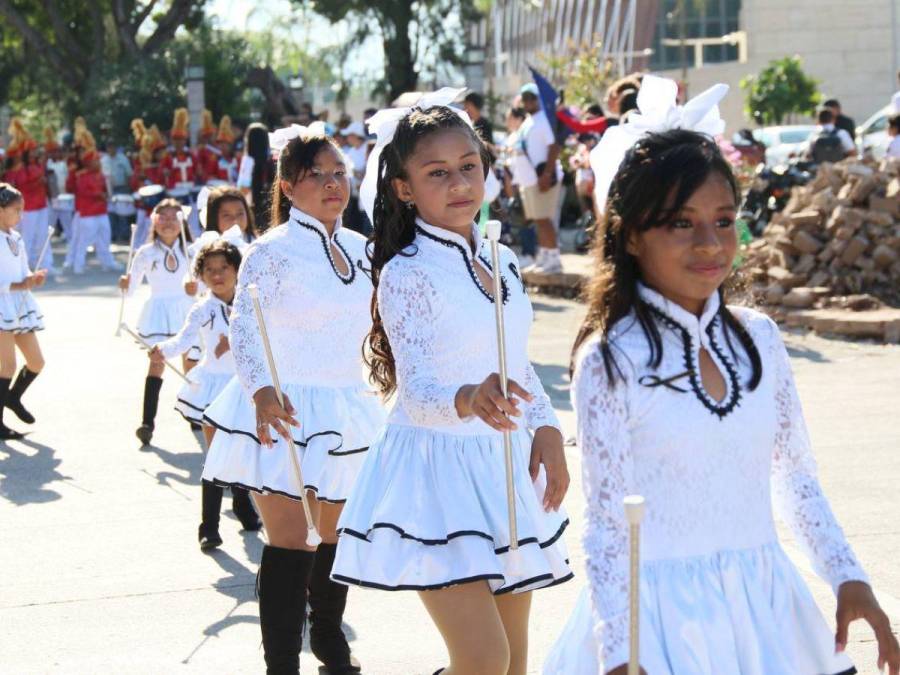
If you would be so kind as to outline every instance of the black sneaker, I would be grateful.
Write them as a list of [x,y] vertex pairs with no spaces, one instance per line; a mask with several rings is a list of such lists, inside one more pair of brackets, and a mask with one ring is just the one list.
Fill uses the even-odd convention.
[[24,434],[20,432],[14,430],[0,424],[0,440],[18,440],[24,438]]
[[15,400],[7,401],[6,408],[13,412],[21,421],[27,424],[33,424],[35,421],[35,417],[22,405],[21,401]]
[[199,531],[198,538],[201,551],[207,552],[215,549],[222,545],[223,541],[217,529],[206,528],[201,524]]
[[136,431],[136,435],[141,442],[144,446],[149,445],[152,439],[153,433],[154,428],[150,425],[146,424],[142,424]]

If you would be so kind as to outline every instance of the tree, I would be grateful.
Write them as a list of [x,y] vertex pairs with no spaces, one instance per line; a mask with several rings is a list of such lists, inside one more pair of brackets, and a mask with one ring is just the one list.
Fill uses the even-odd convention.
[[167,2],[127,0],[91,0],[87,2],[65,2],[54,0],[29,1],[0,0],[0,15],[4,20],[1,28],[4,50],[0,60],[0,71],[12,69],[24,78],[39,71],[64,87],[70,99],[79,99],[108,63],[118,61],[140,62],[157,54],[169,44],[180,26],[194,27],[203,19],[202,10],[206,0],[171,0]]
[[818,90],[818,81],[807,75],[802,68],[802,60],[797,56],[771,61],[758,75],[744,77],[739,84],[745,93],[745,112],[760,125],[780,125],[785,119],[794,114],[809,115],[814,113],[822,97]]
[[[478,15],[473,0],[330,0],[326,2],[311,0],[292,0],[297,4],[311,9],[333,23],[348,19],[355,21],[356,30],[353,39],[359,44],[370,35],[374,24],[379,28],[384,53],[385,69],[383,81],[376,88],[376,92],[384,92],[389,102],[401,94],[417,88],[421,68],[431,64],[435,69],[441,63],[461,63],[465,42],[463,32],[468,22]],[[447,20],[451,16],[459,17],[457,22]]]

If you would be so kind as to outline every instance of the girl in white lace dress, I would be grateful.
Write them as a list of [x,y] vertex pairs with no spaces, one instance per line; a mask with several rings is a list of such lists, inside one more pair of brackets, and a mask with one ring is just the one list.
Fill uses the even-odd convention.
[[[310,648],[333,675],[348,675],[356,670],[341,624],[348,588],[329,579],[336,546],[335,525],[368,449],[384,422],[383,406],[365,381],[361,346],[371,324],[369,310],[372,294],[363,237],[342,227],[341,217],[349,198],[348,168],[332,139],[304,133],[295,136],[281,152],[273,197],[273,226],[247,249],[240,270],[229,335],[237,376],[205,411],[205,421],[217,429],[204,467],[203,480],[251,489],[269,540],[263,551],[258,580],[260,620],[265,658],[270,673],[297,672],[309,587]],[[286,408],[278,404],[248,286],[256,284]],[[301,490],[307,490],[323,543],[315,550],[306,545],[307,528],[300,501]],[[305,485],[296,485],[286,440],[290,432],[297,447]]]
[[[589,290],[588,314],[575,348],[573,393],[588,510],[584,536],[588,587],[544,667],[545,675],[624,674],[628,657],[628,528],[622,505],[625,495],[642,494],[648,504],[641,537],[640,662],[644,672],[654,675],[833,675],[856,672],[844,651],[849,621],[863,617],[873,625],[880,644],[880,659],[889,661],[895,674],[900,663],[897,642],[820,487],[787,354],[777,326],[762,313],[725,304],[725,287],[737,249],[735,218],[739,192],[733,174],[711,137],[676,129],[643,137],[628,153],[611,187],[603,236],[597,242],[597,268]],[[801,577],[778,542],[772,501],[819,573],[838,594],[838,625],[836,639]]]
[[[178,392],[175,408],[188,421],[202,427],[208,448],[216,432],[212,426],[203,424],[203,414],[212,401],[222,392],[235,373],[235,366],[228,339],[231,311],[236,289],[237,277],[242,258],[238,245],[245,244],[236,226],[228,234],[232,241],[223,236],[215,239],[205,234],[203,245],[196,253],[193,263],[194,275],[203,282],[208,291],[190,310],[184,324],[175,336],[154,346],[150,353],[151,361],[160,365],[166,359],[186,354],[196,345],[202,345],[203,358],[187,375],[188,380]],[[202,520],[197,532],[201,550],[207,551],[222,545],[219,527],[223,488],[210,481],[202,480]],[[246,531],[257,531],[262,527],[245,487],[232,486],[233,511]]]
[[[182,226],[178,216],[181,212],[181,204],[173,199],[165,199],[154,208],[151,217],[150,241],[136,250],[130,271],[119,278],[119,289],[132,295],[145,278],[150,286],[150,295],[143,305],[135,330],[146,343],[153,345],[173,337],[182,326],[194,301],[185,288],[184,282],[190,263],[186,242],[182,240]],[[149,444],[153,435],[164,368],[163,364],[151,362],[145,379],[142,422],[135,433],[144,445]],[[188,361],[186,355],[182,360],[186,370]]]
[[[489,247],[473,222],[482,202],[487,161],[486,150],[468,123],[447,106],[406,111],[391,137],[380,122],[398,111],[384,111],[369,121],[380,139],[372,269],[378,295],[367,345],[373,379],[383,394],[396,396],[386,429],[369,453],[339,525],[340,537],[333,579],[375,590],[417,590],[450,651],[448,674],[495,673],[522,675],[526,670],[530,591],[567,581],[571,576],[560,537],[568,521],[558,509],[569,483],[558,420],[526,353],[532,314],[514,253],[503,247],[500,270],[491,270]],[[519,551],[510,552],[502,429],[513,430]],[[504,303],[511,396],[505,400],[499,387],[494,302]],[[501,274],[502,298],[492,297],[492,274]]]

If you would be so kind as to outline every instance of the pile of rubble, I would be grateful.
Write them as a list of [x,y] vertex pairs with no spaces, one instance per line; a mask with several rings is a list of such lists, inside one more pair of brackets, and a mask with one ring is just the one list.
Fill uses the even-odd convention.
[[850,160],[820,167],[814,179],[806,186],[795,188],[785,209],[774,217],[760,238],[749,244],[744,254],[744,267],[760,302],[775,309],[843,308],[858,311],[878,308],[886,304],[900,308],[900,162],[895,159],[878,162]]

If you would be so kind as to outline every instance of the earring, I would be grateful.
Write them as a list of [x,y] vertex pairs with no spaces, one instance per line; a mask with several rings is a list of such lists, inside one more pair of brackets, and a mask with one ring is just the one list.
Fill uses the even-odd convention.
[[415,207],[415,203],[413,201],[409,201],[405,202],[406,209],[413,210]]

